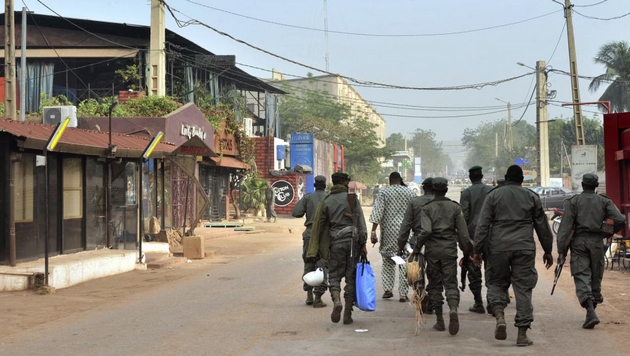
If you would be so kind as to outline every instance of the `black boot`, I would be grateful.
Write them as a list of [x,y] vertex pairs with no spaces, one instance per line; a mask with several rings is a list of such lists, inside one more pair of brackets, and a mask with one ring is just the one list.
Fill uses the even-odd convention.
[[327,304],[323,302],[321,298],[322,296],[319,294],[315,294],[315,297],[313,303],[313,308],[322,308],[327,306]]
[[505,320],[504,311],[502,308],[496,307],[498,308],[493,308],[494,310],[494,315],[496,319],[495,335],[495,339],[500,340],[504,340],[507,338],[506,329],[506,324]]
[[341,317],[341,312],[343,308],[342,302],[340,300],[340,291],[331,291],[332,299],[334,304],[332,313],[331,314],[331,320],[333,323],[337,323],[340,321]]
[[517,342],[517,346],[528,346],[533,345],[533,341],[527,337],[527,333],[528,327],[519,327],[518,330]]
[[345,299],[345,305],[343,319],[343,323],[346,324],[352,324],[353,322],[352,315],[352,311],[353,303],[354,303],[353,299]]
[[470,313],[471,312],[483,314],[485,311],[485,309],[483,305],[481,294],[481,292],[475,292],[474,295],[474,301],[475,299],[474,305],[469,308]]
[[582,327],[585,329],[593,329],[596,325],[600,323],[600,322],[595,312],[595,308],[594,303],[592,299],[588,299],[588,300],[585,307],[587,311],[585,321]]
[[313,305],[314,300],[313,299],[313,291],[311,290],[307,290],[307,294],[306,305]]
[[436,324],[432,327],[435,329],[439,331],[444,331],[445,329],[445,324],[443,316],[443,308],[442,305],[434,307],[434,309],[436,317]]
[[451,300],[449,300],[448,304],[450,309],[449,316],[449,331],[450,335],[455,335],[457,334],[459,330],[458,309],[458,302]]

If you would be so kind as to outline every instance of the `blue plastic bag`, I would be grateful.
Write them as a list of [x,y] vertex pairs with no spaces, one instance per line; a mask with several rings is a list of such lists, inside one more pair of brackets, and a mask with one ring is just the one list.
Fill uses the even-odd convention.
[[361,261],[357,263],[356,274],[356,304],[359,309],[363,311],[376,311],[376,287],[375,289],[376,280],[375,275],[369,261],[365,257],[361,257]]

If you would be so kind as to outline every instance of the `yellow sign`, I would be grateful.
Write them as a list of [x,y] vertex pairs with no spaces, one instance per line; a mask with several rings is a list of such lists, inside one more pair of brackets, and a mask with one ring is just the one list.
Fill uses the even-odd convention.
[[50,139],[46,148],[49,151],[54,151],[55,148],[60,139],[71,120],[68,116],[64,121],[58,124],[53,134]]

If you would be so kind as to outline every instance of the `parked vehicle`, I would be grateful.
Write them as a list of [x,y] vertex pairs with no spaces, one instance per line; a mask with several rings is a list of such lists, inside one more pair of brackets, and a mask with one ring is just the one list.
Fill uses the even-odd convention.
[[537,193],[540,197],[544,209],[548,210],[556,208],[562,210],[564,201],[569,198],[573,195],[572,191],[561,187],[530,187],[530,189]]

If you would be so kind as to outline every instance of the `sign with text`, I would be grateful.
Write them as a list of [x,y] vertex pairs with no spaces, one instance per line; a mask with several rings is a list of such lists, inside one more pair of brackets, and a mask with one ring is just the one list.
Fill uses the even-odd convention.
[[272,185],[272,188],[275,192],[275,205],[282,207],[289,205],[293,200],[295,196],[294,186],[289,182],[284,180],[275,181]]
[[597,145],[573,145],[571,148],[571,166],[572,186],[572,190],[579,192],[582,192],[581,182],[583,175],[589,173],[597,174]]

